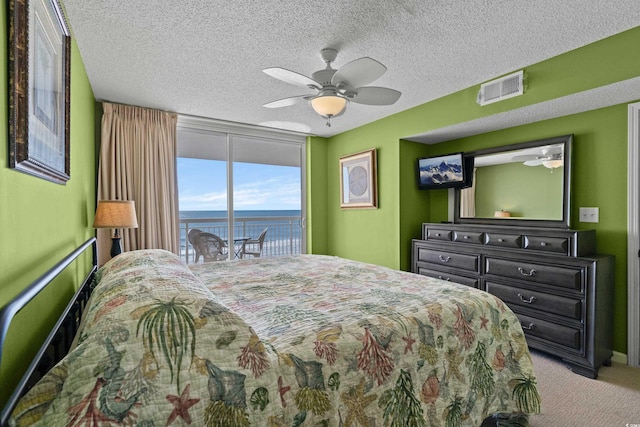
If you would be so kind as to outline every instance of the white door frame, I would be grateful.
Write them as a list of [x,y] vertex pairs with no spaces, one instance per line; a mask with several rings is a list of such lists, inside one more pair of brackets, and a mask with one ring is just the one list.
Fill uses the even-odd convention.
[[640,102],[628,105],[628,230],[627,234],[628,244],[627,274],[628,328],[628,340],[627,363],[631,366],[640,367],[640,251],[640,117]]

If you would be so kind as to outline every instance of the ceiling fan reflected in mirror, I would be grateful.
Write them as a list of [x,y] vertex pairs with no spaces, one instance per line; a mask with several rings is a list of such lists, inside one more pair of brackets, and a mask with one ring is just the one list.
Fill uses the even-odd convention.
[[542,147],[541,155],[524,155],[514,156],[511,160],[515,162],[523,162],[524,165],[529,166],[537,166],[542,165],[549,169],[555,169],[564,165],[564,152],[562,144],[550,146]]
[[314,72],[310,78],[299,73],[278,67],[266,68],[263,72],[281,81],[315,90],[315,94],[294,96],[270,102],[262,106],[269,108],[279,108],[294,105],[306,100],[316,113],[327,120],[326,125],[331,126],[330,119],[340,116],[345,112],[347,104],[351,102],[367,105],[381,106],[394,104],[401,97],[401,92],[386,87],[365,86],[381,77],[388,70],[384,65],[377,61],[368,57],[364,57],[350,62],[338,69],[331,68],[331,63],[337,58],[337,50],[330,48],[321,49],[320,55],[327,67]]

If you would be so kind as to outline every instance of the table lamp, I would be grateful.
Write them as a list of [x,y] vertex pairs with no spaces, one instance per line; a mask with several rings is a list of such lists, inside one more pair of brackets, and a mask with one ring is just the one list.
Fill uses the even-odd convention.
[[122,252],[120,241],[121,239],[118,230],[121,228],[138,228],[135,206],[133,201],[109,200],[99,200],[97,208],[93,228],[114,228],[114,233],[112,240],[111,257],[115,257]]
[[511,217],[511,213],[508,211],[502,210],[498,210],[500,211],[495,211],[494,216],[494,217],[499,218],[507,218]]

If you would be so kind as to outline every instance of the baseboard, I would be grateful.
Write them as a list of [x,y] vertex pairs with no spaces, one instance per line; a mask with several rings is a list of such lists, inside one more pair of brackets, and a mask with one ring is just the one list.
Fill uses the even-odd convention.
[[613,352],[612,361],[618,363],[626,365],[628,362],[627,354],[622,353],[614,351]]

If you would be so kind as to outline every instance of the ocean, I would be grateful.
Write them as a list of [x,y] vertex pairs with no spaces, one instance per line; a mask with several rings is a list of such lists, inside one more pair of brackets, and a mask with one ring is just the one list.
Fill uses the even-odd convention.
[[[292,217],[297,216],[298,218],[301,214],[301,210],[239,210],[234,212],[234,217],[239,218],[271,217]],[[180,211],[179,214],[181,220],[195,219],[222,218],[227,218],[227,210],[224,211]]]

